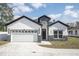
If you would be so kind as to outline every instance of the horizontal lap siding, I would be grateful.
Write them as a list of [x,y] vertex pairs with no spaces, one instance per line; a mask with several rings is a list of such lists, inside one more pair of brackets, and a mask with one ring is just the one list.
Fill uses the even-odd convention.
[[41,26],[25,18],[22,18],[22,19],[15,22],[7,26],[7,30],[10,31],[8,30],[18,29],[22,29],[29,30],[27,29],[32,30],[39,30],[39,32],[40,30],[39,35],[41,35]]

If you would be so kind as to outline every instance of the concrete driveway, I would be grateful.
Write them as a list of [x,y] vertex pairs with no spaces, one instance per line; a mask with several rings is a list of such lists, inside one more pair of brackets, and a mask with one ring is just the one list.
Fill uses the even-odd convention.
[[40,48],[39,43],[25,42],[12,42],[5,45],[1,46],[0,47],[0,56],[61,56],[59,55],[64,56],[62,55],[67,56],[71,56],[69,55],[74,56],[79,56],[79,49],[59,49],[49,48],[41,47]]

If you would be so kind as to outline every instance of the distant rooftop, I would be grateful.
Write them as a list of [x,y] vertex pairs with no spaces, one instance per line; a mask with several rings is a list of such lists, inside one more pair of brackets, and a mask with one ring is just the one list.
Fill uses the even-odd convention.
[[79,21],[78,21],[71,23],[67,23],[70,27],[77,28],[79,28]]

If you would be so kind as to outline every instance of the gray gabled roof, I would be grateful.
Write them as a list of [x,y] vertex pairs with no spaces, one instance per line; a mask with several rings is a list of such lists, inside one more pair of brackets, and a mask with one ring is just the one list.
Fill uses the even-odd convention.
[[19,20],[23,18],[25,18],[39,25],[41,25],[41,24],[25,16],[22,16],[18,18],[7,23],[4,25],[6,26]]
[[[42,16],[35,20],[30,19],[29,17],[23,16],[20,17],[7,23],[5,24],[6,26],[19,20],[23,18],[25,18],[37,24],[42,26],[38,21],[41,17],[45,17],[49,19],[50,21],[50,18],[45,15]],[[64,25],[65,26],[70,27],[68,25],[60,21],[56,21],[54,22],[50,22],[49,21],[48,26],[51,26],[59,22],[60,23]]]
[[67,27],[68,27],[70,26],[60,21],[56,21],[49,25],[50,26],[51,26],[57,23],[61,23],[63,25]]

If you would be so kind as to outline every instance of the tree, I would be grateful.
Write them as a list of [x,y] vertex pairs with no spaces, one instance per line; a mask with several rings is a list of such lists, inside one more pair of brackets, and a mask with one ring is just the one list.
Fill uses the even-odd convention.
[[12,7],[11,9],[7,3],[0,3],[0,30],[3,31],[4,31],[4,24],[13,19],[13,14]]

